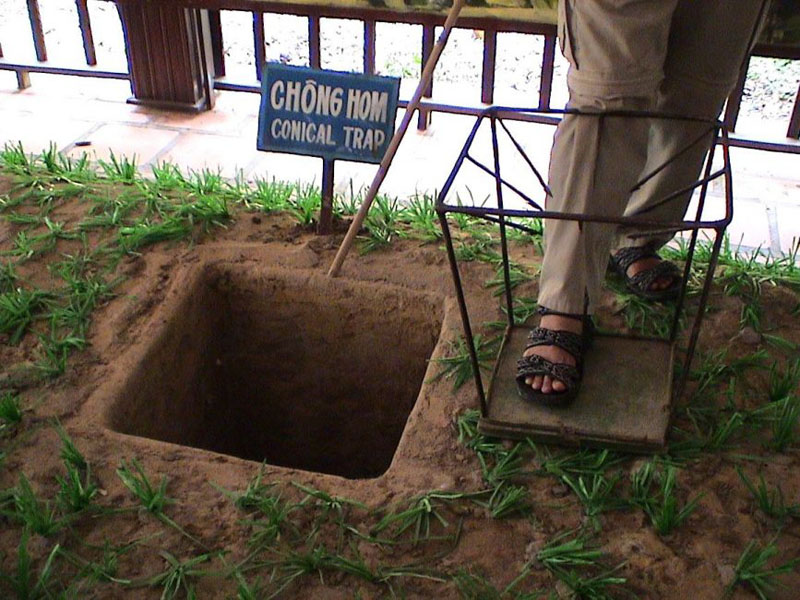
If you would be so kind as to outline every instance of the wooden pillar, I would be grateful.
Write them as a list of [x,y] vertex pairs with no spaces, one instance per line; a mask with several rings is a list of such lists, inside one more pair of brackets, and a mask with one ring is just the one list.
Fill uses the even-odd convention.
[[484,30],[483,47],[482,81],[481,98],[481,102],[485,104],[492,104],[494,99],[494,87],[495,83],[497,44],[497,32],[493,30]]
[[793,110],[791,115],[789,127],[787,133],[787,137],[798,139],[800,139],[800,86],[798,86],[798,90],[795,99]]
[[[423,71],[428,59],[432,53],[435,43],[435,27],[433,24],[425,23],[423,29],[421,55],[421,72]],[[431,122],[431,111],[420,107],[418,114],[417,129],[422,132],[427,129]],[[422,98],[431,98],[433,91],[433,79],[432,77],[429,84],[422,94]]]
[[213,109],[213,56],[208,14],[206,10],[184,8],[163,2],[147,0],[118,0],[117,4],[122,23],[133,96],[129,102],[157,107],[194,111]]
[[554,32],[551,34],[545,34],[544,38],[539,95],[539,103],[538,108],[541,110],[550,110],[551,101],[555,54],[557,42],[557,38]]

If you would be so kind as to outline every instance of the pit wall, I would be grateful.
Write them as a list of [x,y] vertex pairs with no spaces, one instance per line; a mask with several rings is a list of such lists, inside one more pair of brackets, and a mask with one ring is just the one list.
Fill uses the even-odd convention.
[[[176,379],[191,380],[191,372],[210,368],[209,355],[199,352],[189,361],[180,360],[200,344],[206,344],[224,316],[224,307],[211,319],[203,318],[203,300],[197,292],[185,294],[186,289],[195,290],[199,280],[225,265],[245,266],[249,279],[282,277],[296,286],[307,283],[319,288],[334,284],[321,272],[294,267],[295,259],[261,255],[261,245],[230,247],[200,247],[193,250],[191,263],[174,269],[168,284],[149,281],[156,288],[162,287],[160,304],[136,331],[123,332],[121,336],[126,348],[81,409],[84,422],[121,453],[136,456],[154,455],[184,461],[202,478],[219,482],[221,465],[230,477],[240,481],[244,473],[254,473],[260,463],[186,445],[186,440],[197,441],[202,434],[205,407],[188,406],[192,394],[203,394],[206,381],[194,380],[189,392],[182,392],[169,384],[159,386],[147,371],[149,364],[158,363]],[[334,489],[344,484],[355,495],[362,488],[365,501],[375,496],[375,491],[400,485],[407,489],[423,490],[454,485],[449,475],[434,468],[441,453],[454,451],[452,434],[454,403],[469,404],[475,400],[471,381],[455,394],[450,380],[432,381],[441,368],[434,361],[446,354],[448,345],[460,336],[461,326],[455,301],[442,295],[413,291],[412,298],[423,297],[432,319],[442,324],[423,377],[421,386],[388,469],[378,477],[355,480],[317,472],[266,464],[266,475],[273,480],[297,480]],[[409,297],[409,290],[389,283],[356,281],[343,278],[346,288],[374,287],[398,298]],[[396,330],[364,350],[369,353],[386,353],[398,339]],[[150,423],[161,441],[128,433],[144,423]],[[193,326],[189,334],[179,331],[169,316],[177,312]],[[175,402],[130,402],[133,395],[143,398],[169,397]],[[368,422],[361,424],[367,436],[380,435],[381,430]],[[176,414],[197,411],[199,418],[195,420],[178,420]],[[276,262],[291,268],[278,270],[262,266]],[[341,417],[358,422],[360,414],[344,413]],[[157,291],[144,289],[135,295],[145,297]],[[115,320],[120,327],[128,318],[120,314]],[[166,341],[159,350],[152,342]],[[225,285],[224,277],[216,285]],[[349,324],[356,330],[358,322]]]

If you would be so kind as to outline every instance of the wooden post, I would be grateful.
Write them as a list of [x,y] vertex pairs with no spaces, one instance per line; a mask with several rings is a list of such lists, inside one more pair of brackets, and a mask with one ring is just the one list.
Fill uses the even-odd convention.
[[[421,54],[421,60],[423,67],[427,64],[434,49],[435,26],[426,22],[423,27]],[[424,109],[420,109],[418,115],[417,129],[420,131],[426,130],[431,121],[431,111]],[[423,91],[422,96],[429,99],[432,95],[433,87],[432,77]]]
[[798,139],[800,139],[800,85],[798,89],[787,133],[787,137]]
[[541,110],[546,110],[550,108],[554,70],[554,64],[557,39],[555,34],[546,34],[544,37],[539,96],[539,104],[538,108]]
[[492,104],[494,97],[494,89],[496,68],[497,34],[496,30],[484,30],[483,47],[482,81],[481,98],[481,102],[485,104]]
[[254,49],[256,76],[257,80],[261,81],[263,71],[266,61],[266,49],[264,27],[264,14],[261,12],[253,12]]
[[742,99],[744,95],[744,90],[746,83],[747,73],[750,62],[750,58],[748,55],[745,59],[736,84],[727,101],[725,112],[723,120],[726,127],[729,131],[734,131],[737,123]]
[[222,77],[226,75],[225,67],[225,63],[223,37],[221,21],[221,12],[218,10],[209,10],[209,19],[210,35],[214,65],[214,73],[216,77]]
[[209,93],[213,86],[213,56],[207,10],[190,9],[165,3],[146,0],[118,0],[117,4],[122,23],[133,96],[129,101],[133,103],[159,107],[193,111],[213,109],[213,94]]
[[79,27],[81,32],[85,57],[87,65],[93,66],[97,64],[95,48],[94,44],[90,17],[88,9],[87,0],[76,0],[76,8],[79,19]]
[[27,0],[27,4],[29,17],[37,60],[41,62],[47,61],[47,53],[43,28],[38,0]]

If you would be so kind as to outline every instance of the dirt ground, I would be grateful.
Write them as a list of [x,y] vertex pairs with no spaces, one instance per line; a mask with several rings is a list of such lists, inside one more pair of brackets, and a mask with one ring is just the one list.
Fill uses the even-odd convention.
[[[354,250],[335,281],[325,275],[343,234],[320,238],[284,213],[264,215],[237,210],[231,223],[192,242],[159,243],[121,261],[116,271],[125,277],[112,298],[95,311],[84,350],[72,353],[64,375],[40,382],[25,375],[35,359],[36,336],[28,333],[17,346],[0,339],[0,387],[19,394],[25,411],[21,426],[3,444],[7,455],[0,467],[0,491],[13,488],[23,472],[41,498],[54,498],[63,469],[60,438],[51,421],[56,418],[88,462],[101,491],[95,502],[106,510],[81,514],[49,538],[32,533],[27,549],[38,573],[57,544],[72,553],[55,566],[54,580],[73,581],[83,564],[75,556],[99,558],[104,542],[127,549],[116,554],[116,579],[138,582],[135,586],[110,581],[74,585],[72,598],[168,598],[165,581],[152,579],[169,565],[168,555],[182,561],[208,554],[207,558],[181,571],[199,598],[237,598],[237,581],[228,568],[236,564],[249,582],[259,578],[271,594],[270,579],[285,574],[293,534],[284,529],[274,539],[284,549],[267,559],[254,558],[255,516],[235,505],[220,489],[244,491],[266,457],[261,483],[276,483],[284,500],[298,502],[307,495],[292,482],[364,504],[343,504],[347,521],[361,533],[375,527],[384,513],[425,492],[476,492],[486,489],[477,453],[458,440],[457,417],[478,404],[472,380],[454,391],[452,379],[435,377],[462,329],[443,243],[404,239],[364,255]],[[755,482],[760,472],[770,487],[780,485],[787,505],[800,502],[800,453],[795,445],[780,453],[765,449],[763,436],[741,432],[721,449],[703,451],[678,469],[677,498],[701,497],[689,519],[667,536],[657,535],[643,511],[628,506],[587,518],[581,500],[555,475],[537,472],[541,457],[530,457],[514,482],[527,490],[530,508],[526,514],[495,520],[476,502],[441,503],[445,525],[431,515],[431,541],[378,544],[353,534],[342,544],[342,529],[320,529],[313,547],[338,548],[373,568],[397,568],[387,584],[369,582],[345,568],[310,567],[278,593],[280,598],[413,598],[502,597],[458,588],[457,573],[481,575],[500,591],[527,568],[529,573],[514,592],[532,591],[531,597],[570,597],[569,588],[537,560],[539,549],[562,532],[585,529],[625,583],[609,589],[610,597],[717,599],[723,597],[737,572],[737,561],[750,541],[775,542],[778,552],[769,565],[800,557],[800,520],[792,516],[779,524],[759,511],[736,470],[738,466]],[[794,355],[740,329],[741,301],[715,289],[694,365],[723,348],[728,362],[763,349],[782,365]],[[138,506],[115,471],[135,458],[156,484],[165,475],[170,499],[163,512],[183,533]],[[796,291],[765,285],[761,301],[763,329],[800,344]],[[496,274],[492,265],[476,261],[461,264],[474,324],[503,319],[499,300],[484,283]],[[766,370],[752,369],[741,378],[734,393],[720,385],[716,405],[724,408],[729,399],[744,412],[765,403]],[[0,570],[15,573],[23,527],[0,511]],[[619,496],[626,497],[629,477],[647,457],[622,456],[611,471],[620,473]],[[46,282],[51,275],[45,260],[31,259],[19,271],[28,282]],[[677,403],[675,425],[686,432],[693,428],[685,410],[699,384],[694,380]],[[625,327],[611,292],[598,318],[605,328]],[[800,576],[796,566],[774,591],[774,598],[797,598]],[[51,218],[70,224],[85,209],[78,200],[58,206]],[[22,225],[0,218],[0,249],[8,249]],[[538,261],[531,248],[516,243],[513,257],[535,269]],[[297,529],[309,528],[311,508],[291,514]],[[731,598],[755,598],[752,587],[735,585]],[[535,298],[535,281],[517,287],[518,296]],[[62,239],[57,250],[64,255],[76,251],[77,242]],[[0,175],[0,196],[11,187]]]

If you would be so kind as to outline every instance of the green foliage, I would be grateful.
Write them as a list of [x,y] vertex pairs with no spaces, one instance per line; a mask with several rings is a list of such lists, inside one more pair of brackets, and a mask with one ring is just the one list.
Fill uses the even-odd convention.
[[410,227],[414,235],[427,242],[432,242],[441,239],[443,234],[439,224],[438,217],[436,212],[434,199],[429,194],[415,194],[410,200],[402,213],[402,218]]
[[99,165],[109,180],[126,184],[131,185],[136,182],[139,176],[138,174],[137,157],[134,155],[132,159],[125,157],[118,157],[111,151],[108,161],[102,160],[98,160]]
[[53,597],[55,562],[61,551],[59,543],[53,546],[40,570],[36,572],[33,559],[28,551],[28,545],[30,534],[26,527],[22,533],[17,552],[17,559],[15,571],[10,574],[0,572],[0,581],[5,582],[18,600],[35,600],[48,599]]
[[785,370],[780,369],[777,362],[773,362],[769,370],[769,386],[768,397],[769,401],[774,402],[782,400],[788,396],[793,395],[800,395],[800,355],[792,360],[787,361]]
[[[462,335],[456,342],[450,344],[450,349],[448,356],[434,359],[439,364],[443,365],[441,371],[430,380],[435,381],[441,378],[453,379],[453,389],[457,390],[467,381],[474,376],[474,372],[469,349],[465,340]],[[476,334],[473,341],[480,369],[489,370],[496,359],[500,338],[496,337],[486,340],[480,334]]]
[[166,496],[167,477],[163,476],[157,488],[153,486],[138,460],[133,458],[130,466],[123,460],[116,472],[124,485],[140,502],[144,509],[157,515],[161,514],[166,505],[174,502]]
[[[608,278],[607,283],[615,294],[618,310],[624,317],[627,328],[641,335],[665,338],[669,336],[674,318],[675,304],[671,302],[654,302],[647,300],[625,288],[618,278]],[[685,315],[681,314],[679,325],[681,328],[685,322]]]
[[33,157],[24,151],[22,142],[12,143],[6,142],[2,150],[0,150],[0,166],[12,173],[21,174],[31,174],[35,165],[35,161]]
[[22,422],[22,412],[19,397],[12,392],[0,392],[0,436],[14,428]]
[[800,558],[793,558],[774,567],[768,567],[768,563],[778,554],[778,549],[773,541],[761,547],[754,539],[747,546],[740,557],[735,568],[735,578],[728,590],[732,590],[736,584],[742,584],[751,588],[761,600],[768,600],[770,593],[778,584],[777,577],[790,572],[800,563]]
[[386,513],[373,528],[371,533],[374,535],[388,530],[392,538],[398,538],[409,530],[412,534],[412,539],[414,546],[431,537],[433,525],[437,524],[444,529],[448,528],[449,524],[442,514],[442,509],[445,505],[454,501],[469,497],[469,494],[459,492],[433,491],[411,499],[408,503],[406,508],[399,511]]
[[591,546],[586,535],[572,531],[567,531],[554,538],[536,554],[536,562],[548,569],[572,591],[576,598],[609,599],[615,597],[612,592],[615,587],[625,583],[626,579],[613,574],[620,568],[607,568],[602,561],[604,554],[598,548]]
[[528,489],[525,486],[513,485],[501,480],[492,491],[488,501],[484,504],[489,511],[492,518],[500,519],[528,514],[531,510],[532,506],[530,502]]
[[298,184],[294,190],[294,194],[288,198],[287,210],[298,222],[302,227],[310,227],[319,221],[317,215],[321,206],[321,191],[315,186],[310,184],[306,185],[302,185]]
[[452,578],[461,597],[465,600],[538,600],[545,597],[543,592],[538,590],[526,592],[520,591],[516,589],[522,582],[530,576],[530,567],[526,566],[517,577],[503,589],[498,589],[486,578],[461,568]]
[[162,588],[161,600],[171,600],[179,597],[182,591],[185,598],[196,598],[193,584],[193,580],[199,577],[213,575],[212,571],[198,567],[211,560],[216,554],[206,553],[181,561],[173,555],[165,550],[161,550],[159,554],[167,563],[166,569],[162,572],[143,581],[143,585]]
[[753,497],[757,507],[766,515],[782,521],[788,517],[796,518],[800,518],[800,503],[796,503],[791,505],[786,504],[783,492],[779,485],[773,490],[769,489],[764,479],[763,474],[759,473],[759,482],[757,487],[747,477],[741,469],[737,467],[737,473],[744,484]]
[[[521,284],[532,279],[530,274],[520,265],[509,264],[509,287],[513,290]],[[497,269],[496,275],[485,283],[485,287],[490,288],[494,288],[493,293],[494,296],[504,295],[506,286],[504,269],[501,263]]]
[[772,436],[768,443],[768,447],[778,452],[784,452],[787,448],[796,444],[800,437],[798,434],[798,423],[800,419],[800,398],[791,396],[788,396],[780,400],[771,404],[774,408],[772,422]]
[[562,475],[562,480],[577,496],[583,505],[587,516],[592,518],[605,511],[623,508],[625,505],[621,498],[614,494],[616,486],[620,479],[621,475],[615,475],[609,478],[599,473],[595,473],[591,477]]
[[253,188],[248,190],[242,198],[243,203],[247,208],[267,213],[287,209],[291,198],[297,186],[291,184],[273,179],[271,180],[255,179]]
[[9,516],[21,523],[30,531],[46,537],[53,535],[63,528],[64,522],[56,516],[57,511],[50,501],[41,499],[36,495],[24,473],[20,473],[18,483],[13,492],[13,511]]
[[401,210],[397,198],[390,198],[384,195],[377,195],[363,224],[367,233],[361,248],[363,253],[375,250],[388,245],[401,235]]
[[46,300],[50,295],[41,290],[28,290],[21,288],[17,288],[9,292],[0,294],[0,333],[10,334],[9,343],[15,345],[19,342],[38,314],[46,305]]
[[[686,521],[695,509],[702,495],[696,496],[681,506],[675,492],[677,477],[677,469],[671,465],[666,465],[660,472],[656,468],[655,463],[651,461],[646,463],[636,472],[631,477],[631,503],[640,508],[648,515],[654,528],[658,534],[663,536],[668,535],[676,528]],[[654,484],[658,485],[658,492],[651,492]]]
[[62,509],[67,513],[79,512],[91,506],[92,502],[99,490],[98,486],[92,481],[91,470],[87,467],[81,471],[71,463],[67,462],[66,465],[67,473],[65,477],[55,476],[60,488],[57,495],[57,500]]

